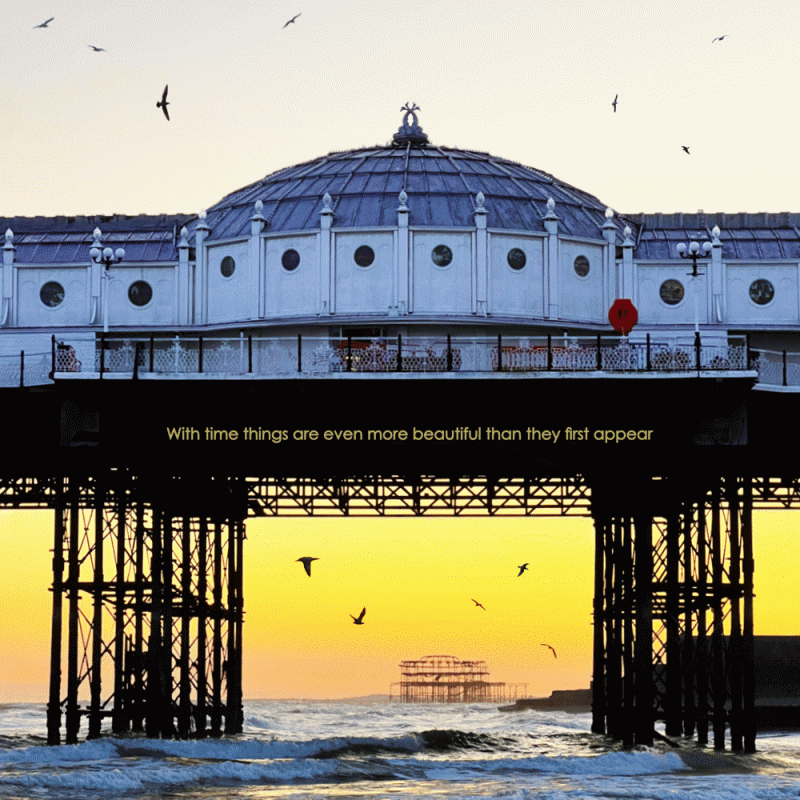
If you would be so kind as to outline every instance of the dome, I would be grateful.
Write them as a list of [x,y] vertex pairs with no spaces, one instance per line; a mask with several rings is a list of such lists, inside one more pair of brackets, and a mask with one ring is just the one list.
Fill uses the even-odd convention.
[[334,213],[333,228],[370,228],[396,225],[400,191],[406,191],[410,226],[441,228],[473,228],[477,194],[484,195],[488,228],[543,232],[548,198],[553,198],[560,233],[597,239],[605,221],[605,203],[543,171],[486,153],[433,145],[416,122],[415,107],[405,109],[405,120],[390,144],[333,153],[277,172],[230,194],[208,210],[206,222],[211,229],[210,239],[223,239],[249,235],[255,202],[263,202],[263,215],[267,220],[266,233],[319,229],[324,195],[330,196]]

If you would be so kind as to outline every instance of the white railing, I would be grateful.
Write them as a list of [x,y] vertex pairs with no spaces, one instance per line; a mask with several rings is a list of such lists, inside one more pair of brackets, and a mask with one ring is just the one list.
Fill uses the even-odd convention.
[[75,372],[177,375],[245,376],[320,375],[340,373],[407,373],[582,372],[677,372],[747,370],[747,353],[744,339],[724,344],[672,344],[657,341],[629,342],[618,337],[459,337],[451,336],[401,337],[381,339],[313,337],[241,337],[176,336],[172,337],[112,338],[94,341],[58,342],[54,349],[55,373],[60,376]]
[[39,386],[53,383],[50,373],[52,368],[52,353],[32,352],[21,351],[19,355],[0,355],[0,387],[18,387]]

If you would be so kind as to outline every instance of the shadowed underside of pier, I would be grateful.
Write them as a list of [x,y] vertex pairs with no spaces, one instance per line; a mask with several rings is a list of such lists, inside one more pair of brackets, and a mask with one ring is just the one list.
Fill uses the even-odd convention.
[[[724,748],[727,724],[732,749],[753,751],[753,592],[752,509],[797,507],[800,485],[790,459],[775,457],[773,436],[793,411],[782,396],[757,397],[745,380],[582,382],[510,381],[333,382],[324,388],[301,381],[228,384],[105,383],[8,396],[18,423],[8,433],[19,459],[2,467],[0,506],[55,508],[49,742],[76,741],[84,717],[89,737],[100,735],[107,716],[113,732],[141,731],[153,736],[204,736],[241,731],[242,573],[244,522],[248,516],[308,515],[435,516],[592,516],[595,526],[593,730],[630,743],[650,744],[656,720],[665,721],[667,735],[686,734]],[[170,436],[169,430],[197,431],[197,436]],[[209,441],[207,430],[228,434]],[[245,438],[247,428],[264,434]]]

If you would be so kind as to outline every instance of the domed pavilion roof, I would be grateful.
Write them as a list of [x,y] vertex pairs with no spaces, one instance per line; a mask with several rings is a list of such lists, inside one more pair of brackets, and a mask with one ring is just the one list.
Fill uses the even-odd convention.
[[[333,228],[395,227],[400,191],[406,191],[410,226],[473,228],[477,194],[484,194],[488,228],[541,232],[549,198],[554,199],[560,234],[600,238],[606,207],[597,198],[537,169],[485,153],[433,145],[417,123],[414,107],[405,106],[405,120],[390,144],[334,153],[281,170],[226,196],[206,212],[211,240],[249,235],[255,202],[262,201],[267,233],[319,229],[324,196],[329,194],[334,213]],[[620,232],[626,223],[616,217],[613,221]]]

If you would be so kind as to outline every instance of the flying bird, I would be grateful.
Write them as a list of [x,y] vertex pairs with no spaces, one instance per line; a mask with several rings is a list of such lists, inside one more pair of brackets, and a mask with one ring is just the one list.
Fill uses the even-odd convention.
[[162,100],[156,104],[156,108],[162,108],[164,115],[169,122],[169,115],[167,109],[168,102],[167,100],[168,84],[163,91]]
[[719,40],[720,41],[725,39],[727,35],[727,34],[716,38],[712,40],[712,44],[713,43]]
[[87,45],[95,52],[108,52],[103,48],[97,47],[93,45]]
[[289,24],[294,23],[297,18],[302,14],[298,13],[283,26],[283,28],[286,28]]
[[524,571],[526,571],[528,567],[528,562],[527,562],[517,568],[519,569],[518,577],[522,575]]
[[617,102],[618,98],[618,93],[615,97],[614,101],[612,103],[613,108],[615,113],[616,113]]
[[316,557],[302,557],[296,560],[296,561],[304,563],[303,564],[306,572],[309,577],[311,576],[311,562],[315,560],[320,560]]
[[357,617],[350,615],[356,625],[362,625],[363,623],[363,619],[366,610],[364,606],[359,616]]
[[484,606],[476,600],[472,598],[472,602],[475,603],[476,606],[481,608],[484,610],[486,610]]
[[50,18],[44,22],[36,26],[33,26],[33,29],[40,28],[47,28],[49,23],[54,20],[54,17]]
[[555,658],[557,658],[557,654],[554,648],[551,646],[547,644],[541,644],[541,646],[549,648],[552,652]]
[[689,147],[685,146],[681,146],[684,151],[688,154],[690,154],[689,149]]

